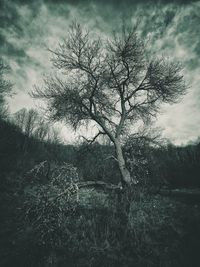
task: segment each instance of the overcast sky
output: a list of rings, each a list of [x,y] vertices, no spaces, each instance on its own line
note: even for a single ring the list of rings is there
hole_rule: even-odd
[[[51,56],[47,50],[47,47],[54,49],[62,39],[67,36],[67,28],[73,19],[77,19],[80,23],[101,34],[110,34],[113,28],[118,27],[124,17],[127,23],[132,26],[138,18],[140,21],[138,28],[143,37],[148,39],[150,51],[158,56],[164,55],[173,59],[181,61],[184,67],[185,80],[189,87],[187,94],[184,96],[181,102],[172,106],[163,106],[161,115],[159,115],[157,125],[163,128],[163,136],[169,138],[173,143],[182,144],[195,139],[200,135],[200,56],[200,1],[187,1],[179,0],[175,1],[119,0],[59,0],[36,0],[32,1],[24,0],[0,0],[0,55],[11,68],[9,78],[14,84],[15,96],[9,101],[11,113],[25,107],[27,108],[39,105],[29,97],[28,92],[32,90],[34,84],[41,84],[45,74],[55,72],[50,61]],[[68,140],[73,140],[73,132],[67,128],[62,130]]]

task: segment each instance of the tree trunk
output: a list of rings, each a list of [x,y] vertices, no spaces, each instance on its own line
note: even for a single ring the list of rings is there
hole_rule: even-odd
[[[123,154],[121,145],[119,141],[117,139],[114,144],[115,144],[116,155],[117,157],[119,167],[121,175],[122,184],[123,186],[126,185],[130,186],[132,182],[133,183],[135,182],[133,181],[132,181],[130,173],[126,166]]]

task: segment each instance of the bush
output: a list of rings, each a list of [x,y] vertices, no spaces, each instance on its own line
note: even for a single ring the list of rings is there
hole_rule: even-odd
[[[84,266],[89,267],[151,267],[155,266],[168,267],[179,267],[198,266],[200,262],[198,249],[200,245],[200,211],[198,206],[190,206],[165,197],[150,194],[146,188],[139,186],[123,191],[110,193],[89,189],[77,189],[79,179],[76,168],[70,164],[48,168],[47,162],[42,162],[34,167],[27,175],[23,195],[21,191],[16,193],[15,215],[9,220],[3,225],[6,235],[12,227],[14,230],[6,243],[6,249],[0,262],[0,266],[41,267],[51,266],[56,267],[80,267]],[[45,181],[43,176],[49,176]]]
[[[198,237],[195,237],[193,231],[194,229],[200,221],[200,212],[195,208],[176,202],[169,198],[164,198],[160,196],[146,196],[140,201],[131,202],[129,217],[129,227],[133,237],[135,250],[137,252],[138,266],[167,266],[165,267],[174,266],[190,266],[185,264],[193,259],[193,256],[188,254],[186,241],[189,235],[193,236],[199,244]],[[197,227],[198,229],[196,233],[198,236],[200,233],[200,227]],[[194,255],[195,251],[193,251]]]
[[[47,262],[50,266],[57,266],[62,267],[66,266],[79,267],[85,266],[96,267],[133,267],[148,267],[159,266],[168,267],[189,266],[192,260],[200,261],[196,250],[194,244],[198,247],[200,244],[200,211],[196,207],[188,206],[166,197],[157,196],[148,194],[145,190],[138,188],[122,194],[124,195],[117,199],[115,195],[110,195],[92,190],[80,190],[78,201],[65,195],[60,198],[56,198],[65,188],[61,187],[57,184],[50,183],[39,188],[32,188],[34,193],[26,192],[30,197],[26,200],[28,210],[26,226],[29,230],[28,235],[33,246],[38,246],[43,253],[38,260],[43,259],[41,266],[46,266]],[[188,244],[195,249],[188,252]],[[50,202],[53,197],[56,201]]]

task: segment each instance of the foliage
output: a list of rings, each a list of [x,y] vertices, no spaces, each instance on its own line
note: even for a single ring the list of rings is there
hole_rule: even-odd
[[[159,181],[163,184],[167,184],[172,187],[200,187],[200,181],[199,177],[200,169],[200,144],[192,144],[194,145],[189,145],[181,147],[177,147],[172,145],[169,145],[166,147],[155,149],[150,153],[149,162],[149,167],[151,175],[152,180],[154,177],[154,181],[159,182]]]
[[[37,241],[41,244],[48,244],[48,246],[52,246],[54,248],[62,244],[62,238],[64,238],[65,226],[67,218],[74,210],[76,205],[76,201],[78,201],[78,188],[76,184],[78,180],[78,175],[76,169],[72,165],[68,164],[64,164],[58,168],[53,169],[49,175],[49,182],[43,185],[39,184],[32,186],[28,185],[24,190],[25,194],[25,200],[24,204],[26,211],[26,218],[30,224],[30,227],[34,228],[35,234],[38,238]],[[28,175],[32,174],[36,178],[41,176],[41,172],[44,173],[43,169],[44,169],[46,162],[42,162],[34,167],[31,171],[29,171]]]
[[[131,203],[129,217],[129,224],[134,236],[135,248],[138,254],[139,260],[139,266],[189,266],[189,262],[187,256],[190,257],[189,253],[185,255],[183,255],[184,251],[187,253],[187,246],[186,241],[189,235],[195,231],[199,234],[197,227],[199,219],[199,210],[195,208],[186,206],[171,199],[158,196],[154,197],[144,194],[143,197],[138,200]],[[194,229],[190,228],[189,225],[193,225]],[[191,252],[195,255],[196,251],[195,250]],[[192,213],[194,217],[191,217],[191,211]],[[189,229],[190,233],[187,233]]]
[[[199,229],[200,217],[200,213],[198,208],[179,203],[171,199],[158,196],[153,196],[144,191],[136,190],[128,193],[132,195],[123,197],[123,204],[109,195],[106,196],[107,200],[107,205],[102,195],[101,200],[94,204],[95,195],[87,200],[84,207],[77,205],[71,209],[69,203],[69,199],[64,203],[60,201],[55,202],[48,210],[45,205],[39,200],[36,206],[41,206],[41,210],[46,210],[41,220],[37,220],[30,226],[30,222],[25,226],[29,228],[28,238],[32,245],[37,244],[43,253],[41,257],[43,267],[52,257],[52,251],[54,251],[54,262],[51,266],[83,266],[98,267],[115,266],[134,266],[138,267],[153,266],[165,266],[169,267],[188,266],[192,261],[198,263],[199,261],[198,251],[194,246],[199,246],[200,228]],[[46,198],[49,193],[49,189],[45,188],[45,192]],[[188,245],[193,246],[194,250],[188,250]],[[37,219],[36,213],[31,217]],[[29,199],[30,203],[33,203],[33,199]],[[129,199],[129,204],[127,207],[127,199]]]
[[[135,176],[135,179],[139,181],[139,183],[140,183],[144,184],[148,182],[149,175],[148,156],[147,156],[150,149],[149,144],[144,138],[140,137],[136,138],[132,138],[130,137],[127,141],[124,147],[124,152],[126,161],[129,168],[132,176]]]
[[[171,198],[151,195],[146,188],[140,185],[121,194],[102,192],[102,190],[86,189],[79,189],[78,194],[75,185],[79,179],[78,172],[85,181],[89,179],[98,180],[104,171],[103,179],[107,182],[116,181],[115,177],[119,177],[119,172],[112,157],[104,161],[104,159],[115,154],[112,146],[103,146],[96,143],[91,146],[85,144],[78,147],[58,145],[39,141],[33,138],[28,139],[28,145],[25,151],[22,145],[24,136],[19,129],[8,122],[1,121],[1,133],[0,137],[1,155],[1,184],[0,207],[1,217],[0,226],[0,265],[4,267],[19,266],[41,267],[48,266],[59,267],[70,266],[75,267],[88,266],[92,267],[123,266],[149,267],[154,266],[179,267],[198,266],[200,261],[198,251],[200,236],[200,214],[198,205],[186,204],[176,201]],[[123,150],[128,152],[127,157],[138,154],[138,163],[143,156],[148,159],[149,180],[157,183],[160,177],[166,178],[173,175],[173,180],[168,179],[167,181],[181,185],[190,183],[197,185],[199,180],[199,166],[198,162],[199,144],[182,147],[169,146],[160,148],[144,145],[140,154],[136,143],[131,143]],[[77,169],[71,165],[73,163],[79,168]],[[191,169],[196,171],[193,175]],[[172,163],[175,168],[170,168]],[[147,168],[145,163],[142,167]]]
[[[78,169],[79,175],[85,180],[96,180],[103,181],[116,184],[120,182],[120,174],[118,166],[116,162],[117,161],[113,159],[114,153],[114,148],[111,146],[105,145],[101,145],[97,143],[89,144],[85,142],[85,143],[80,144],[77,148],[75,153],[76,161],[76,165]]]
[[[5,177],[9,177],[9,180],[17,181],[16,177],[20,176],[35,166],[39,162],[47,160],[53,166],[54,164],[61,165],[66,162],[76,165],[79,176],[84,180],[101,180],[107,182],[116,184],[120,182],[120,171],[114,158],[115,154],[113,146],[103,145],[96,143],[91,145],[84,143],[78,146],[58,144],[53,144],[47,141],[43,142],[31,137],[27,139],[17,127],[6,121],[0,121],[0,171],[2,179],[2,191],[4,188]],[[141,139],[136,139],[132,138],[126,143],[123,149],[127,165],[131,171],[132,175],[143,184],[146,183],[154,185],[159,185],[163,184],[175,187],[180,186],[200,186],[199,171],[200,148],[199,144],[193,144],[182,147],[171,146],[173,145],[159,147],[154,145]]]

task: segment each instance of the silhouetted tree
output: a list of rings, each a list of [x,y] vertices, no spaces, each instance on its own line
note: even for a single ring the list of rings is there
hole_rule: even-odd
[[[185,90],[185,85],[181,71],[182,71],[180,64],[172,62],[163,58],[159,59],[155,58],[150,61],[145,55],[145,46],[144,41],[139,38],[135,28],[129,29],[124,26],[119,34],[115,34],[106,41],[102,37],[97,38],[78,24],[73,22],[68,32],[68,37],[59,46],[57,50],[52,52],[54,55],[53,62],[55,67],[62,71],[59,75],[45,79],[45,86],[41,88],[36,87],[32,94],[35,97],[41,98],[47,101],[47,106],[51,119],[55,121],[62,120],[70,124],[76,129],[80,126],[91,121],[95,122],[99,128],[98,132],[91,141],[94,141],[99,135],[107,135],[114,145],[123,185],[129,185],[137,182],[131,176],[125,162],[122,150],[122,139],[125,133],[130,131],[130,127],[134,125],[136,130],[139,122],[149,123],[151,117],[155,117],[161,103],[175,103]]]
[[[5,97],[9,94],[12,88],[12,84],[7,80],[4,77],[6,70],[7,72],[9,68],[3,62],[0,57],[0,118],[5,118],[7,114],[7,108],[6,101]]]
[[[37,139],[41,141],[47,141],[51,143],[59,144],[61,141],[59,129],[51,125],[51,127],[50,128],[50,123],[43,119],[41,115],[34,109],[26,110],[28,109],[24,108],[20,110],[13,114],[12,118],[12,122],[20,128],[27,138],[31,137],[35,137]]]
[[[14,121],[14,122],[22,131],[25,135],[29,137],[33,135],[36,129],[37,128],[38,128],[40,121],[39,115],[37,111],[33,109],[28,110],[25,108],[24,108],[20,110],[13,115]]]

